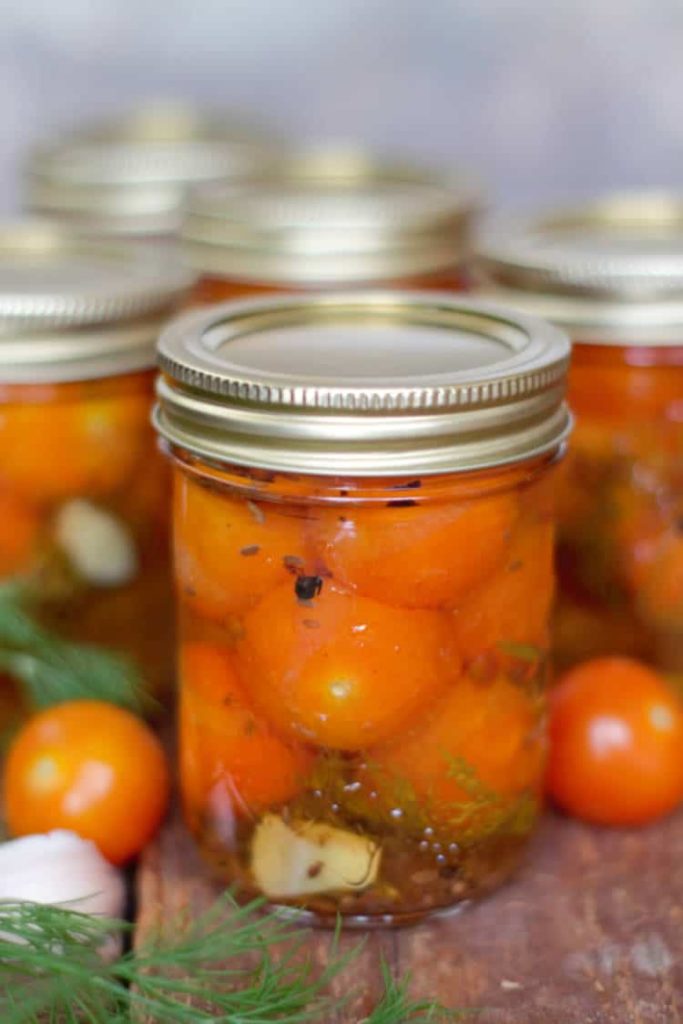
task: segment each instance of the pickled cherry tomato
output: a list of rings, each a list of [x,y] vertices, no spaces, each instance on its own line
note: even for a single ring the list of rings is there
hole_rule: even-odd
[[[464,601],[454,614],[458,648],[465,659],[470,660],[487,651],[494,649],[502,650],[508,644],[544,647],[547,641],[547,624],[554,592],[553,553],[554,530],[551,521],[543,520],[522,525],[511,542],[504,563],[491,579]]]
[[[75,395],[71,401],[52,401],[4,406],[0,423],[0,483],[37,503],[55,502],[77,495],[83,497],[100,497],[114,491],[126,482],[153,444],[149,416],[150,396],[145,392],[96,398]]]
[[[370,599],[338,591],[325,580],[320,591],[304,591],[301,578],[272,591],[244,620],[244,637],[238,645],[240,668],[258,705],[282,735],[308,740],[331,748],[357,750],[382,741],[406,728],[416,714],[459,675],[459,659],[453,644],[451,623],[446,613],[393,608]]]
[[[480,824],[484,824],[488,808],[496,799],[519,796],[526,790],[538,791],[546,745],[539,706],[522,690],[501,675],[487,683],[479,683],[464,675],[430,711],[427,717],[402,739],[368,753],[369,770],[376,780],[377,787],[398,793],[407,791],[427,807],[471,810]],[[470,825],[466,812],[461,819],[462,823]]]
[[[396,506],[352,510],[348,512],[330,511],[324,515],[316,531],[316,552],[339,584],[357,590],[359,594],[406,608],[437,608],[454,606],[470,588],[485,581],[502,561],[517,514],[517,500],[513,494],[506,493],[459,504],[417,505],[410,499],[396,499]]]
[[[41,523],[38,514],[32,506],[7,493],[0,492],[0,578],[12,575],[28,568],[34,556]]]
[[[313,764],[314,756],[298,744],[288,744],[274,735],[267,725],[256,717],[245,696],[228,650],[203,642],[186,643],[181,649],[180,670],[182,684],[181,707],[181,774],[186,805],[190,814],[204,806],[210,816],[212,807],[224,815],[230,810],[239,815],[285,802],[297,794]]]
[[[174,509],[176,569],[183,599],[200,614],[219,621],[249,609],[269,591],[293,577],[292,573],[304,567],[303,524],[288,508],[270,503],[256,503],[231,497],[226,491],[216,492],[181,473],[176,473]]]
[[[653,497],[635,488],[629,479],[613,486],[610,491],[610,503],[612,514],[607,525],[608,535],[604,540],[605,545],[612,545],[614,552],[614,564],[620,583],[635,592],[641,587],[657,557],[667,530],[667,518],[658,507]]]
[[[683,626],[683,533],[673,533],[662,539],[647,569],[642,576],[642,585],[637,595],[637,601],[639,610],[648,623],[656,629],[667,629],[680,630]]]

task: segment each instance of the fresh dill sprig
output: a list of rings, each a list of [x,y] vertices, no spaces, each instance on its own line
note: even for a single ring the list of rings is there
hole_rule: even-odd
[[[123,934],[131,928],[125,922],[96,919],[71,910],[32,903],[0,904],[0,1020],[5,1024],[130,1024],[135,1020],[153,1024],[296,1024],[328,1021],[345,1003],[326,994],[331,980],[348,969],[360,947],[341,955],[334,937],[328,966],[322,971],[306,952],[307,933],[262,912],[260,901],[239,908],[228,894],[199,920],[179,919],[171,941],[152,937],[143,947],[111,960],[100,954],[114,933]],[[458,1014],[429,1001],[413,1001],[409,996],[407,979],[396,983],[387,967],[383,966],[384,993],[367,1019],[367,1024],[415,1024],[457,1020]]]
[[[376,1007],[362,1024],[395,1024],[400,1021],[404,1024],[445,1024],[449,1022],[464,1020],[464,1011],[448,1009],[430,1000],[413,1000],[409,995],[410,976],[404,976],[398,983],[394,978],[388,965],[382,962],[382,976],[384,991]]]
[[[40,709],[69,700],[82,699],[96,699],[110,702],[137,712],[148,709],[141,676],[135,665],[123,655],[96,647],[67,642],[37,623],[30,610],[30,602],[22,583],[11,581],[0,585],[0,669],[13,677],[21,687],[31,707]]]

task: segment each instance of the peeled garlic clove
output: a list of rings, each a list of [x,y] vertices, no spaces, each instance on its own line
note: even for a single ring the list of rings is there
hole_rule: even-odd
[[[138,569],[138,558],[134,543],[127,529],[110,513],[84,499],[74,499],[61,506],[56,515],[54,526],[56,540],[79,575],[91,585],[104,587],[122,585],[134,577]]]
[[[252,840],[251,869],[255,882],[265,895],[273,899],[303,896],[330,891],[360,891],[372,885],[377,878],[382,852],[378,845],[366,837],[322,823],[300,821],[287,824],[277,815],[268,814],[258,823]]]
[[[126,896],[122,874],[104,858],[93,842],[84,840],[71,831],[58,830],[45,834],[38,834],[0,843],[0,902],[28,902],[54,905],[71,911],[113,919],[120,919],[124,913]],[[100,952],[104,959],[112,959],[121,954],[122,940],[120,935],[112,934],[103,943]]]

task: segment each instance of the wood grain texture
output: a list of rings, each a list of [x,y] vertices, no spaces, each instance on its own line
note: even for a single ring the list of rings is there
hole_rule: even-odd
[[[487,900],[425,925],[396,931],[372,932],[351,978],[359,993],[335,1024],[358,1024],[366,1014],[379,987],[378,967],[382,954],[397,972],[412,972],[414,993],[437,997],[449,1006],[478,1007],[477,1024],[677,1024],[683,1020],[683,814],[638,833],[597,830],[553,816],[546,817],[526,864],[515,880]],[[204,868],[180,821],[174,816],[142,860],[138,878],[138,942],[157,929],[168,934],[179,909],[201,914],[221,891]],[[311,951],[323,963],[330,946],[326,932],[310,931]],[[348,945],[358,941],[358,932],[343,940]],[[348,990],[349,976],[341,984]]]

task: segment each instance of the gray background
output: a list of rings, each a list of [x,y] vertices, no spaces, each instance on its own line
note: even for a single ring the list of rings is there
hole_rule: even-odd
[[[17,199],[17,163],[26,144],[90,114],[118,109],[142,97],[186,97],[242,109],[298,137],[357,137],[392,151],[421,152],[432,159],[464,163],[484,176],[496,197],[508,204],[580,194],[616,185],[681,184],[683,160],[683,0],[517,0],[199,0],[21,0],[3,5],[0,38],[0,102],[4,139],[0,157],[1,207],[7,211]]]

